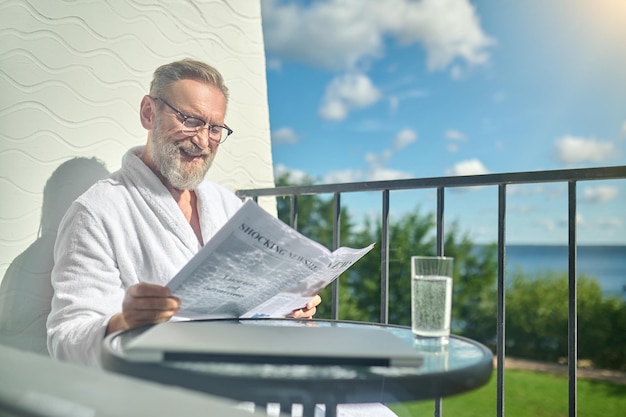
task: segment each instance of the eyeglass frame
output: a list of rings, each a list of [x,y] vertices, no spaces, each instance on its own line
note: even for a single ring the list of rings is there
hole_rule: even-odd
[[[153,96],[149,96],[156,101],[159,101],[163,103],[173,111],[175,112],[180,121],[182,125],[182,129],[181,129],[183,133],[196,133],[208,126],[208,138],[212,141],[218,144],[223,144],[226,140],[234,131],[225,124],[223,125],[211,124],[200,118],[193,116],[184,114],[161,97]],[[227,136],[218,140],[211,137],[211,129],[217,127],[227,130]],[[190,119],[196,120],[202,123],[202,125],[194,128],[190,128],[184,124],[185,122]],[[192,129],[186,131],[185,129]]]

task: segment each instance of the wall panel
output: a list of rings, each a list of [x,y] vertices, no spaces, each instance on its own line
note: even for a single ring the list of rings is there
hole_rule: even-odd
[[[129,147],[145,143],[146,134],[139,122],[138,110],[141,97],[147,93],[152,73],[157,66],[179,58],[192,57],[210,63],[222,72],[231,91],[227,122],[236,132],[221,148],[208,177],[233,189],[273,186],[273,179],[260,3],[252,0],[149,0],[1,0],[0,5],[0,200],[0,278],[15,257],[36,240],[40,226],[44,187],[57,168],[66,161],[76,157],[97,158],[111,171],[118,169],[122,155]],[[63,196],[63,187],[72,185],[72,178],[65,178],[54,194]],[[262,204],[275,214],[273,202],[269,199]]]

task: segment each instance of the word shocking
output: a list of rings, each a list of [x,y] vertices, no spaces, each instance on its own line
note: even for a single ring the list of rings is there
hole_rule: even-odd
[[[294,259],[303,264],[312,271],[318,270],[318,265],[307,259],[301,255],[295,254],[279,245],[244,223],[241,223],[240,229],[247,235],[258,242],[269,250],[279,255],[289,257],[290,259]]]

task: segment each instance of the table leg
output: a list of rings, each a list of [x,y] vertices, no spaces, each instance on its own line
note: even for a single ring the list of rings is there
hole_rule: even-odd
[[[293,408],[294,408],[292,403],[290,402],[281,402],[279,406],[280,406],[280,410],[278,410],[282,413],[293,416],[294,412]]]
[[[326,409],[325,417],[337,417],[337,406],[339,406],[335,403],[327,403],[325,407]]]
[[[314,403],[303,403],[302,406],[302,416],[305,417],[315,417],[316,408],[316,404]]]

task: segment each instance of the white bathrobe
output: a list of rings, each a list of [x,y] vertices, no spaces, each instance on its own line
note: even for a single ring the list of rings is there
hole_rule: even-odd
[[[55,265],[51,275],[54,295],[47,323],[47,340],[49,353],[58,359],[99,367],[101,347],[109,319],[116,313],[121,312],[123,299],[127,288],[142,281],[165,285],[182,266],[199,251],[201,245],[177,204],[161,181],[139,158],[143,148],[139,147],[128,151],[122,160],[122,169],[96,184],[74,202],[61,222],[55,247]],[[225,188],[205,180],[196,190],[200,223],[203,241],[207,242],[242,205],[241,200]]]

